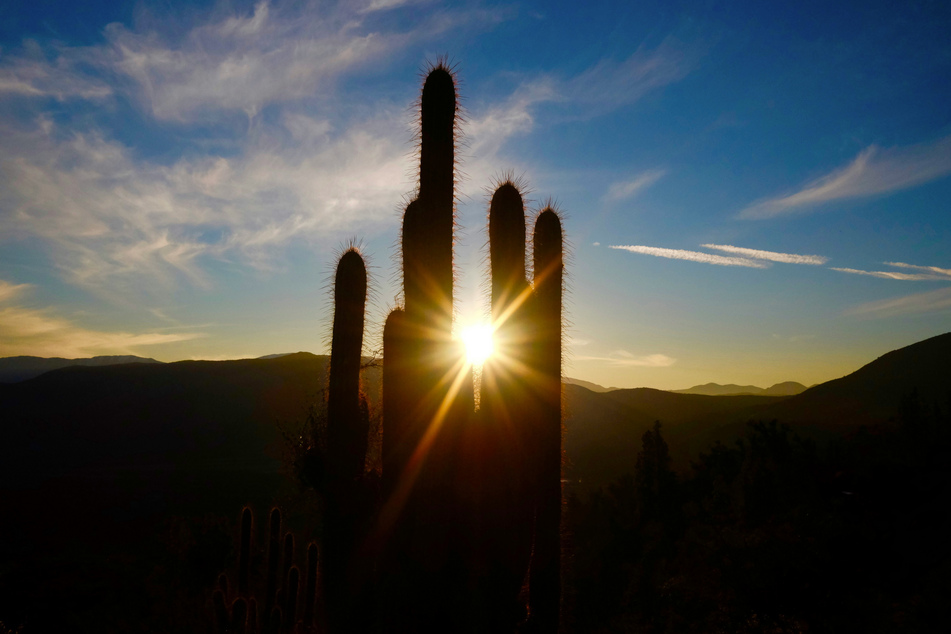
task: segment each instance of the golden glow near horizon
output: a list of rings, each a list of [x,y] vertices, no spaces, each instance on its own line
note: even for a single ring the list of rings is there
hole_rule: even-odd
[[[461,334],[461,338],[465,346],[467,362],[471,365],[476,366],[481,366],[494,353],[493,330],[491,326],[487,324],[477,324],[469,326],[462,330]]]

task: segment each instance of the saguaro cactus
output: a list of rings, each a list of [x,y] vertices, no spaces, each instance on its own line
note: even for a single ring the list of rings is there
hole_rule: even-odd
[[[356,249],[350,248],[341,256],[337,268],[334,289],[335,306],[328,395],[325,503],[325,516],[323,540],[323,584],[326,600],[328,625],[335,630],[354,627],[360,595],[365,589],[367,563],[357,561],[357,552],[366,529],[367,499],[363,486],[369,419],[361,401],[360,382],[365,307],[367,294],[367,275],[364,261]],[[291,616],[289,605],[284,607],[285,619]]]
[[[449,69],[439,64],[428,74],[421,95],[420,180],[416,198],[406,207],[402,227],[403,307],[390,313],[384,326],[382,498],[373,533],[363,543],[357,515],[369,509],[357,503],[368,432],[359,414],[359,365],[366,286],[365,270],[356,252],[345,253],[337,270],[328,416],[326,515],[321,577],[330,631],[353,631],[358,616],[355,585],[353,571],[371,567],[368,561],[356,561],[356,552],[379,554],[376,611],[383,631],[512,631],[526,611],[517,604],[521,584],[530,567],[530,612],[538,631],[557,631],[558,615],[561,433],[560,404],[562,242],[560,221],[550,208],[539,214],[534,240],[534,289],[526,277],[525,212],[517,185],[505,182],[494,195],[489,218],[493,318],[501,354],[485,367],[480,414],[475,414],[472,375],[452,337],[453,291],[454,162],[457,104],[455,81]]]
[[[563,236],[560,218],[549,206],[537,218],[533,237],[534,271],[535,333],[532,366],[537,374],[537,391],[539,398],[539,414],[537,432],[537,470],[534,543],[530,572],[530,602],[532,619],[538,626],[538,631],[553,632],[558,628],[560,601],[560,547],[562,430],[561,411],[561,367],[563,260]]]

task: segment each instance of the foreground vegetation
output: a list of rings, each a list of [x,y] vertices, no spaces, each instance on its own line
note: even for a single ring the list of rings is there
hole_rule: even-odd
[[[951,490],[951,470],[947,462],[951,433],[948,410],[924,405],[913,394],[905,399],[901,414],[891,424],[861,429],[821,449],[778,423],[750,423],[746,436],[731,447],[717,444],[697,457],[688,473],[674,474],[660,424],[645,434],[634,472],[591,494],[569,496],[566,607],[571,629],[580,632],[911,632],[945,631],[944,611],[951,583],[951,552],[947,540],[951,525],[947,504]]]

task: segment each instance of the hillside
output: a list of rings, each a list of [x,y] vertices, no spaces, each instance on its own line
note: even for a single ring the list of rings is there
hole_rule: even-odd
[[[703,419],[732,420],[746,410],[774,402],[778,397],[749,395],[717,396],[682,394],[646,388],[627,389],[597,394],[579,386],[565,385],[565,452],[568,463],[566,474],[568,478],[581,481],[585,487],[606,484],[618,476],[631,470],[641,445],[641,437],[657,420],[662,422],[675,462],[682,465],[686,464],[687,456],[682,446],[680,430],[694,421]]]
[[[860,426],[885,423],[899,414],[903,398],[917,391],[919,401],[927,407],[935,405],[947,409],[951,403],[951,334],[947,333],[886,354],[847,376],[815,386],[795,396],[738,395],[714,396],[675,393],[643,388],[596,394],[577,386],[566,386],[566,425],[565,445],[570,477],[589,480],[592,485],[603,484],[632,469],[642,435],[656,420],[661,421],[676,467],[686,468],[692,458],[716,441],[730,443],[744,434],[749,420],[776,421],[791,425],[802,435],[821,442],[848,433]]]
[[[723,385],[715,383],[700,384],[687,389],[673,390],[674,393],[687,394],[696,394],[714,396],[747,394],[769,396],[789,396],[801,393],[807,389],[805,385],[792,381],[786,381],[764,389],[753,385],[742,386],[734,384]]]
[[[46,358],[31,356],[21,356],[0,358],[0,383],[15,383],[27,380],[56,369],[73,366],[88,366],[95,367],[133,363],[148,363],[153,364],[162,363],[154,359],[127,355],[123,356],[100,356],[89,358],[66,359],[57,357],[51,358]]]
[[[61,601],[48,631],[66,631],[107,612],[116,621],[103,631],[131,631],[129,623],[140,622],[145,604],[153,615],[161,613],[168,631],[196,631],[195,615],[205,615],[210,588],[230,557],[236,513],[247,503],[262,517],[276,500],[290,509],[289,526],[312,530],[315,510],[287,476],[282,454],[313,403],[322,403],[328,357],[299,353],[264,359],[65,367],[22,382],[0,386],[0,498],[11,511],[0,516],[0,615],[41,615],[51,592]],[[885,422],[898,414],[903,397],[917,390],[921,403],[947,406],[951,383],[951,333],[886,354],[851,374],[792,396],[681,394],[645,388],[596,392],[572,383],[564,385],[566,476],[571,490],[594,490],[633,470],[644,432],[659,420],[676,467],[683,469],[715,440],[730,442],[745,432],[747,420],[776,420],[793,425],[797,433],[818,437],[845,436],[859,425]],[[379,366],[366,371],[366,387],[374,406],[379,396]],[[58,621],[58,614],[69,614],[72,621]]]

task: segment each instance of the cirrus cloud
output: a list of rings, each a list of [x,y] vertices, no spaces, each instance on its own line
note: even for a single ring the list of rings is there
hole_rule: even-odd
[[[885,150],[872,146],[866,148],[848,165],[832,172],[810,183],[794,193],[757,202],[741,211],[737,217],[743,219],[764,219],[804,212],[826,202],[891,193],[919,185],[951,174],[951,135],[932,142]]]
[[[676,359],[663,354],[654,354],[638,356],[631,353],[625,350],[615,350],[607,356],[584,356],[576,357],[575,360],[580,361],[596,361],[605,362],[611,365],[617,366],[638,367],[653,367],[657,368],[673,366],[676,362]]]
[[[637,245],[613,245],[608,248],[659,257],[697,262],[722,266],[736,266],[752,268],[768,268],[768,264],[762,261],[739,257],[729,257],[694,251]]]
[[[153,332],[139,333],[99,331],[82,327],[65,318],[55,315],[53,309],[34,309],[11,305],[0,306],[0,356],[56,356],[72,358],[102,355],[120,355],[137,354],[140,348],[189,340],[204,336],[199,333],[167,333]],[[0,303],[7,303],[31,286],[27,284],[16,285],[0,279]]]
[[[814,265],[821,265],[826,263],[829,258],[815,255],[800,255],[738,247],[729,245],[703,244],[700,247],[730,253],[749,258],[784,263]]]

